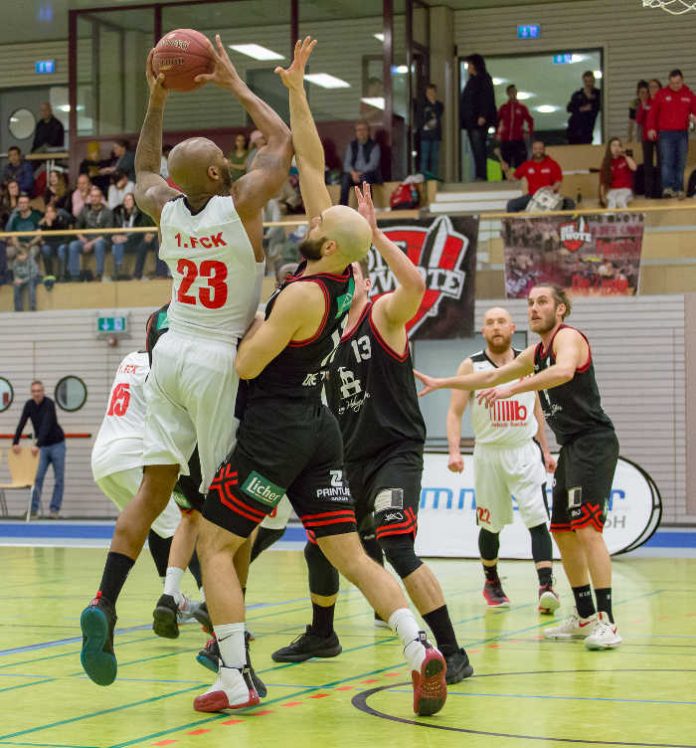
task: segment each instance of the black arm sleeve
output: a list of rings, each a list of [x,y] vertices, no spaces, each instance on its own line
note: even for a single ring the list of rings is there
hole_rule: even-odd
[[[20,420],[15,433],[13,440],[13,445],[18,444],[23,430],[29,416],[28,411],[28,403],[25,403]]]
[[[55,407],[54,403],[46,398],[47,407],[37,433],[36,438],[36,446],[42,446],[49,433],[50,433],[57,421]]]

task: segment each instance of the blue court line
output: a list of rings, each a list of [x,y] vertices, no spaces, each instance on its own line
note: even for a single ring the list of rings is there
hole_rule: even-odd
[[[3,741],[2,745],[23,746],[32,746],[36,748],[102,748],[99,746],[70,745],[69,744],[41,743],[20,742],[8,741]]]

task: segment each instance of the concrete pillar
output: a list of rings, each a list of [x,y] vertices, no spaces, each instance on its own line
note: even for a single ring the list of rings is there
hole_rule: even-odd
[[[454,11],[450,8],[439,6],[430,8],[430,36],[429,40],[430,62],[430,80],[437,85],[439,97],[443,102],[445,111],[443,121],[443,139],[440,156],[440,172],[445,181],[452,181],[456,179],[459,154],[459,131],[457,119],[458,99],[454,36]]]

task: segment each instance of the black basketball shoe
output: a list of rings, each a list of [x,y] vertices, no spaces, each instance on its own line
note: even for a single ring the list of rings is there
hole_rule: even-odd
[[[105,686],[109,685],[115,680],[117,672],[117,662],[114,654],[113,643],[114,628],[117,618],[113,606],[101,596],[99,591],[96,596],[82,612],[80,622],[83,638],[80,660],[84,671],[92,681],[99,685]]]
[[[328,658],[335,657],[341,653],[342,647],[335,632],[326,637],[319,636],[313,632],[311,626],[307,625],[305,633],[301,634],[287,646],[272,653],[272,659],[277,662],[302,662],[313,657]]]

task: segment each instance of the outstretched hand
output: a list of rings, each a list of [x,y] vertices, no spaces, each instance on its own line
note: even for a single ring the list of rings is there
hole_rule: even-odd
[[[413,371],[415,378],[425,385],[423,389],[418,392],[418,397],[422,397],[440,388],[438,379],[424,374],[414,369]]]
[[[151,99],[158,100],[162,102],[167,98],[168,91],[164,86],[165,77],[163,73],[155,74],[153,66],[154,54],[154,48],[149,52],[146,64],[146,77]]]
[[[202,85],[209,82],[214,84],[222,88],[234,90],[243,83],[222,42],[219,34],[215,34],[215,44],[210,44],[210,54],[214,61],[213,73],[207,74],[199,74],[193,79],[197,84]]]
[[[513,396],[513,393],[508,386],[498,386],[477,392],[477,400],[480,405],[485,405],[487,408],[491,406],[497,401],[503,399],[507,399]]]
[[[362,192],[359,186],[354,187],[358,205],[357,211],[366,219],[372,230],[373,234],[378,231],[375,208],[371,196],[371,188],[369,183],[363,181]]]
[[[292,62],[288,68],[276,67],[274,71],[281,79],[286,88],[298,90],[302,88],[304,84],[304,77],[306,64],[318,41],[307,35],[304,40],[297,40],[294,50],[294,54]]]

